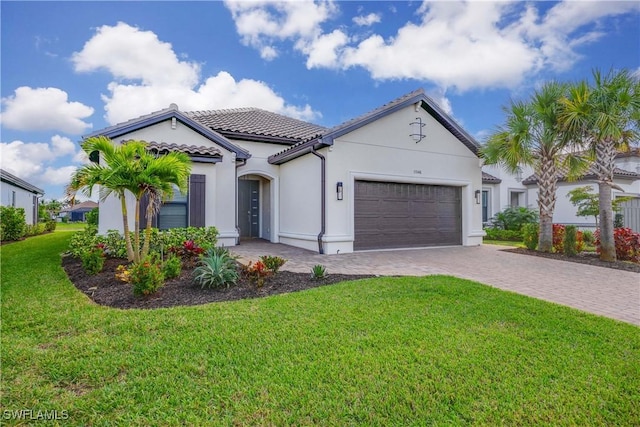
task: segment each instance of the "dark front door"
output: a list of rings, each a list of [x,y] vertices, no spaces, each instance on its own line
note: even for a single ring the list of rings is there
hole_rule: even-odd
[[[259,181],[255,180],[239,180],[238,220],[240,231],[240,237],[244,237],[255,238],[259,237]]]

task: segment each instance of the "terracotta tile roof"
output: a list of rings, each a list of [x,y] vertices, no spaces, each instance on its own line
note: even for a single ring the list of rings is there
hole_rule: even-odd
[[[161,152],[173,152],[175,151],[197,156],[206,156],[221,157],[222,153],[220,150],[214,147],[210,147],[178,144],[151,141],[147,143],[147,148]]]
[[[502,180],[501,179],[494,176],[483,171],[482,172],[482,183],[489,184],[497,184],[502,182]]]
[[[235,109],[200,111],[182,112],[187,116],[205,126],[229,138],[248,139],[253,136],[260,140],[264,137],[270,137],[281,143],[296,143],[323,134],[327,129],[321,126],[257,108],[239,108]]]
[[[100,206],[97,203],[93,201],[86,201],[60,210],[62,211],[60,212],[70,212],[80,210],[91,210]]]

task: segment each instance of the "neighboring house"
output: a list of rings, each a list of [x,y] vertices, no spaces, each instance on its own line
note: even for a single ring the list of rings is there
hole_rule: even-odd
[[[67,218],[69,221],[76,222],[76,221],[83,222],[87,221],[85,215],[92,210],[99,207],[98,203],[91,201],[85,201],[69,207],[62,209],[59,214],[57,218]]]
[[[37,187],[0,168],[1,192],[0,206],[10,206],[18,208],[24,208],[26,223],[32,225],[38,223],[38,208],[39,198],[44,195],[44,191]]]
[[[509,206],[524,206],[537,209],[537,177],[530,168],[526,168],[519,177],[506,172],[503,168],[493,165],[483,167],[483,196],[487,196],[488,200],[486,216],[484,211],[485,207],[483,198],[483,224],[498,212]],[[594,193],[598,193],[598,184],[593,167],[577,181],[567,181],[566,170],[559,170],[558,177],[556,203],[553,219],[555,223],[576,225],[583,229],[596,228],[595,217],[580,217],[576,216],[577,208],[569,201],[568,192],[576,188],[591,185]],[[618,188],[613,188],[611,197],[631,196],[640,199],[640,150],[636,148],[626,152],[622,152],[617,155],[615,160],[614,183]],[[623,205],[624,225],[640,232],[640,200],[634,200]]]
[[[150,150],[160,153],[176,150],[190,154],[193,164],[188,195],[176,194],[173,200],[164,204],[152,223],[160,228],[183,226],[216,226],[219,231],[219,243],[230,247],[246,238],[260,238],[325,253],[347,253],[355,250],[456,245],[480,245],[483,237],[480,205],[482,181],[477,142],[421,91],[417,90],[363,115],[330,129],[255,108],[210,111],[180,112],[176,106],[95,132],[86,137],[104,135],[118,145],[132,139],[146,141]],[[119,202],[111,197],[100,204],[99,231],[103,233],[110,229],[123,230]],[[132,197],[128,206],[133,213]]]

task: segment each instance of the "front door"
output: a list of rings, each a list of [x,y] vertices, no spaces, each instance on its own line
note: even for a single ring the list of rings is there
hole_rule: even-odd
[[[239,180],[238,218],[238,222],[240,230],[240,237],[256,238],[260,237],[259,230],[259,181],[255,180]]]

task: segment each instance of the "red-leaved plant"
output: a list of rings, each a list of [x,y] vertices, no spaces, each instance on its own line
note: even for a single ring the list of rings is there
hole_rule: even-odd
[[[617,260],[626,260],[640,263],[640,233],[635,232],[629,228],[614,228],[614,241]],[[599,255],[601,253],[600,240],[600,231],[599,229],[594,233],[596,250]]]
[[[169,248],[169,252],[174,254],[180,258],[186,267],[193,267],[199,258],[204,252],[204,248],[201,247],[196,243],[192,240],[188,240],[183,242],[182,246],[173,246]]]
[[[253,283],[260,289],[264,284],[265,279],[272,273],[261,260],[254,263],[250,261],[249,264],[243,267],[243,272],[249,280]]]
[[[564,249],[565,225],[559,224],[553,224],[552,239],[552,243],[554,252],[559,253],[565,253]],[[584,249],[584,239],[582,231],[577,231],[576,236],[576,253],[581,253]]]

